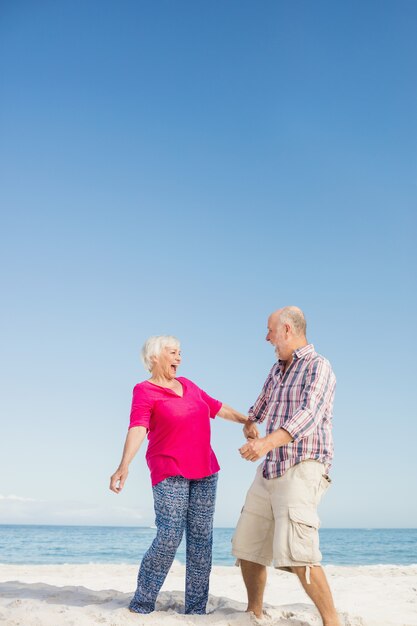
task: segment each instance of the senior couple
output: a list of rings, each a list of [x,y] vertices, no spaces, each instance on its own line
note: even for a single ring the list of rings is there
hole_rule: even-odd
[[[185,530],[186,536],[186,565],[185,614],[205,614],[207,604],[212,557],[212,532],[219,465],[210,444],[210,418],[217,416],[243,424],[247,443],[239,449],[242,459],[254,462],[264,458],[249,489],[233,539],[232,550],[240,565],[248,597],[247,610],[259,618],[263,615],[263,597],[266,581],[266,565],[296,573],[305,590],[319,610],[324,626],[340,626],[328,584],[320,563],[317,505],[331,482],[327,474],[333,454],[331,427],[335,377],[328,361],[314,351],[314,345],[307,343],[305,318],[299,307],[289,306],[270,314],[266,338],[275,348],[277,358],[255,403],[246,417],[231,407],[213,398],[190,380],[176,375],[181,359],[180,342],[172,336],[149,337],[142,350],[142,359],[152,377],[134,387],[129,428],[120,465],[111,478],[110,489],[119,494],[128,476],[128,467],[147,435],[148,443],[146,458],[150,470],[156,519],[156,536],[141,562],[136,591],[128,607],[134,613],[149,613],[155,610],[157,596],[168,573]],[[266,437],[260,437],[255,424],[266,420]]]

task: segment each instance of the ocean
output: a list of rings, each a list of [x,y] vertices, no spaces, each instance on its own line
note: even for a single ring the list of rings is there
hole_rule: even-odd
[[[137,563],[146,551],[155,535],[156,529],[145,527],[60,526],[36,525],[0,525],[0,563],[50,564],[71,563]],[[346,565],[354,566],[361,565],[390,564],[400,565],[417,564],[417,529],[325,529],[320,529],[320,545],[323,556],[323,564]],[[230,550],[233,528],[214,528],[213,563],[217,565],[233,565],[234,561]],[[185,542],[183,541],[178,550],[176,558],[180,563],[185,563]]]

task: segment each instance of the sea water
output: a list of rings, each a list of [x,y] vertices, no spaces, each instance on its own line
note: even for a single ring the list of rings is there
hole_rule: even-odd
[[[0,525],[0,563],[50,564],[67,563],[138,563],[155,537],[156,529],[147,527],[60,526],[34,525]],[[398,565],[417,564],[417,529],[325,529],[320,529],[320,544],[324,564],[349,565],[394,564]],[[215,528],[213,540],[213,563],[217,565],[232,565],[234,561],[231,551],[232,528]],[[176,559],[185,564],[185,540],[178,549]]]

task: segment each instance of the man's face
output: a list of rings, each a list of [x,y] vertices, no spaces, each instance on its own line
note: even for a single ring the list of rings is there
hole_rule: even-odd
[[[278,314],[272,314],[268,319],[268,332],[265,339],[270,342],[275,348],[276,357],[285,361],[292,355],[292,350],[288,347],[289,340],[286,325],[281,322]]]

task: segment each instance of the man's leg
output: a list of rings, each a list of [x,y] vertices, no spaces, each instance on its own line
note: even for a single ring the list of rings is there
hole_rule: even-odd
[[[266,566],[256,563],[240,559],[240,563],[242,575],[247,592],[248,600],[247,612],[253,612],[259,619],[263,614],[263,598],[267,577]]]
[[[323,620],[323,626],[341,626],[333,601],[332,595],[323,569],[319,566],[312,566],[310,569],[310,583],[307,583],[306,574],[306,567],[302,566],[295,566],[291,569],[299,578],[304,589],[316,606]]]
[[[272,564],[273,552],[274,520],[270,498],[268,481],[263,477],[261,464],[257,470],[254,481],[248,491],[244,505],[232,541],[232,554],[240,561],[241,570],[248,597],[248,604],[247,611],[253,612],[258,618],[263,616],[263,598],[267,576],[266,565]]]

